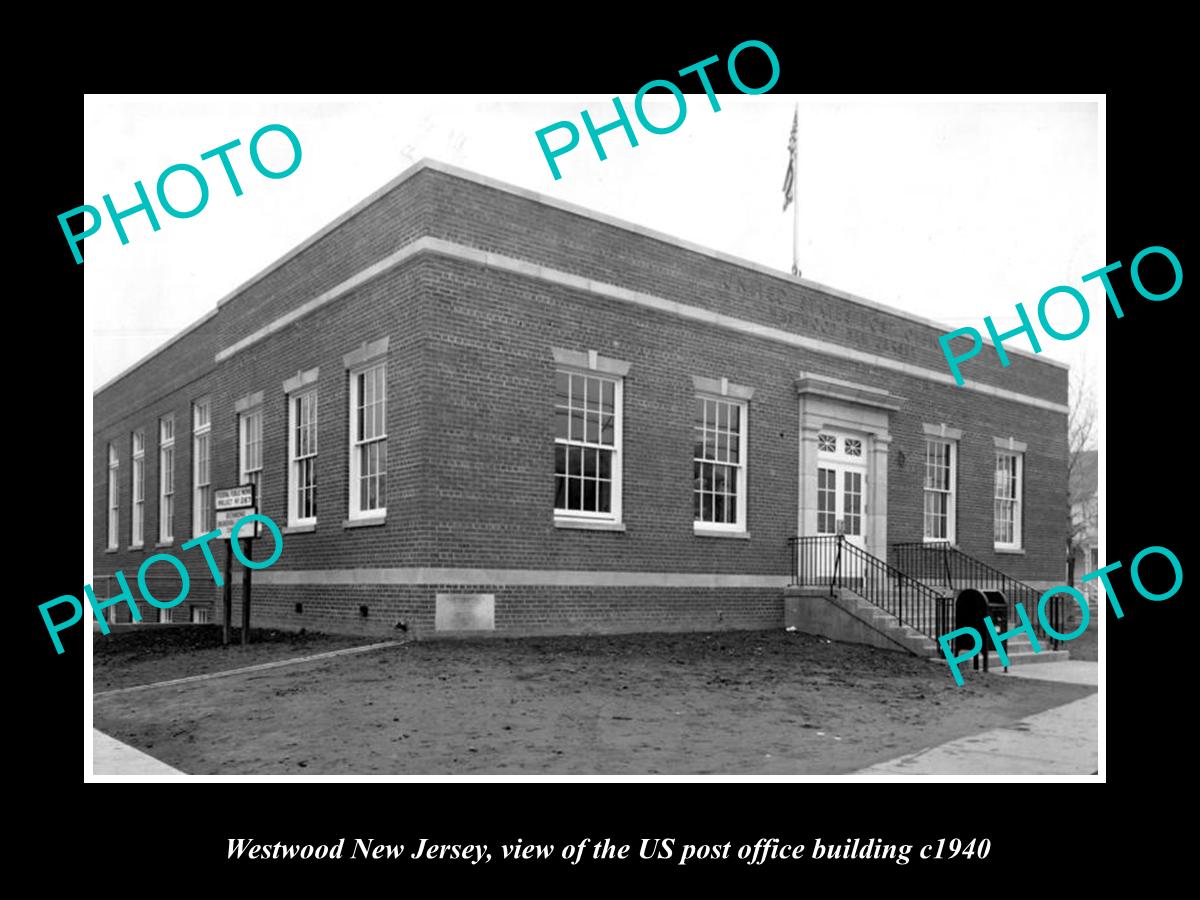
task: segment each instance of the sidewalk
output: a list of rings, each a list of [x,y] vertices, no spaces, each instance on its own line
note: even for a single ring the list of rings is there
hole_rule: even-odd
[[[1049,710],[1007,726],[953,741],[875,765],[859,771],[866,774],[931,776],[984,775],[1090,775],[1098,770],[1098,693]],[[1012,667],[1008,674],[996,670],[985,677],[1016,677],[1094,685],[1098,684],[1098,664],[1094,662],[1066,661]]]
[[[93,728],[93,772],[95,776],[108,775],[181,775],[186,774]]]

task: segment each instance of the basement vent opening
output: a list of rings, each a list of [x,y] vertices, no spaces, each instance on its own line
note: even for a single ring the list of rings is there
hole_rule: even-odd
[[[362,604],[359,608],[360,617],[367,618],[369,613],[368,606]]]
[[[299,614],[303,614],[303,605],[300,601],[295,604],[295,613]]]

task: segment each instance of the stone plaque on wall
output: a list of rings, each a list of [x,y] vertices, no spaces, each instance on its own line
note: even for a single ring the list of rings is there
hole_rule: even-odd
[[[494,594],[440,594],[436,594],[435,631],[490,631],[495,629],[494,615],[495,599]]]

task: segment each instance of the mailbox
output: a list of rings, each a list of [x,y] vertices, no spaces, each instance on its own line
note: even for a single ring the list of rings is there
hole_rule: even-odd
[[[1008,602],[1004,593],[996,590],[982,591],[987,601],[987,615],[990,616],[998,632],[1007,632],[1008,620]]]
[[[983,619],[991,614],[989,599],[985,592],[972,588],[968,588],[959,592],[955,601],[955,629],[972,628],[982,637],[982,652],[974,656],[972,660],[973,669],[978,670],[980,657],[982,654],[984,671],[988,671],[989,642],[986,638],[987,632]],[[953,648],[956,654],[970,651],[975,647],[968,634],[954,637]]]

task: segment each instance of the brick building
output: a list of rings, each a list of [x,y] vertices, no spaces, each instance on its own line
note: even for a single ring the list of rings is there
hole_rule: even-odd
[[[1067,369],[1013,349],[1010,368],[979,356],[966,387],[954,387],[935,338],[949,328],[805,280],[442,164],[423,161],[222,300],[211,313],[94,394],[95,575],[134,574],[147,556],[212,529],[212,490],[254,481],[264,511],[284,529],[284,551],[275,566],[254,575],[254,623],[338,630],[391,630],[401,621],[414,633],[493,627],[498,632],[774,627],[783,624],[784,588],[792,578],[791,536],[837,535],[873,558],[896,560],[895,544],[943,542],[1026,583],[1061,580],[1066,484]],[[218,595],[200,552],[190,550],[191,595],[170,614],[177,621],[217,621]]]

